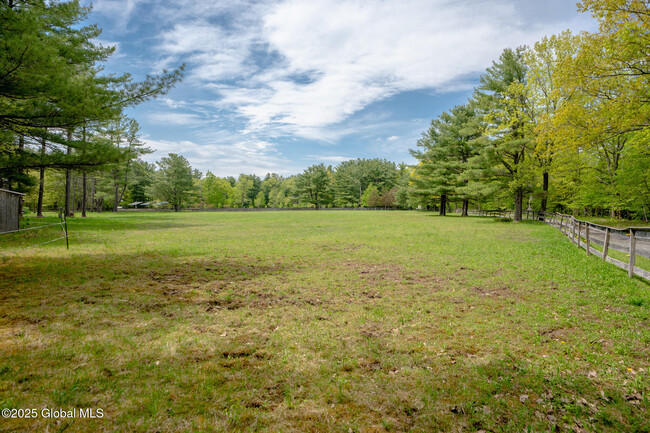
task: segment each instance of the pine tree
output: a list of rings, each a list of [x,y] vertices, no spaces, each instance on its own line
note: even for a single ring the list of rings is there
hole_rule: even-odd
[[[509,190],[513,196],[515,207],[514,221],[522,221],[523,194],[531,189],[535,179],[531,160],[534,144],[532,138],[532,113],[526,86],[526,66],[523,60],[523,47],[515,50],[506,49],[481,78],[481,83],[475,91],[474,98],[479,109],[484,112],[485,130],[484,135],[488,143],[484,148],[480,156],[472,159],[477,165],[476,173],[485,180],[491,179],[500,181],[502,188]]]

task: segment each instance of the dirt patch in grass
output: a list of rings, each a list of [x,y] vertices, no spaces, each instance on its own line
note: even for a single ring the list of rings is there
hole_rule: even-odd
[[[264,275],[276,275],[287,271],[287,266],[282,263],[263,263],[258,259],[240,260],[228,259],[189,261],[173,265],[163,270],[149,271],[147,275],[149,279],[161,284],[186,286],[193,283],[204,284],[210,282],[220,281],[226,283],[231,282],[252,280]]]
[[[575,336],[578,331],[574,326],[569,328],[553,328],[541,330],[540,329],[539,334],[542,343],[553,341],[563,344],[574,339]]]
[[[348,252],[357,251],[361,250],[367,246],[363,244],[358,244],[340,243],[326,243],[318,244],[316,247],[318,250],[326,252]]]
[[[488,288],[473,286],[470,290],[474,293],[478,295],[483,297],[506,298],[511,298],[516,297],[516,292],[509,288],[505,286],[500,286]]]
[[[399,265],[389,263],[373,264],[357,261],[349,260],[333,267],[349,273],[371,286],[375,286],[383,284],[392,284],[401,287],[411,287],[417,285],[425,285],[431,287],[443,287],[445,283],[451,279],[436,275],[435,269],[430,273],[418,272]]]

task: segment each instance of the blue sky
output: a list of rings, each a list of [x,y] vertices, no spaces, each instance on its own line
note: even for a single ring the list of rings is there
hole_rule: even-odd
[[[590,16],[578,13],[572,0],[284,0],[259,2],[243,0],[96,0],[88,21],[104,29],[99,42],[118,48],[106,66],[107,72],[131,72],[136,78],[186,63],[186,78],[167,95],[137,107],[128,113],[141,124],[142,140],[157,151],[144,159],[152,162],[171,152],[183,154],[195,168],[222,176],[274,172],[285,175],[295,174],[316,163],[334,164],[352,158],[383,158],[397,162],[413,163],[409,151],[433,118],[455,105],[465,103],[483,72],[506,48],[527,45],[568,28],[574,31],[595,30],[596,24]]]

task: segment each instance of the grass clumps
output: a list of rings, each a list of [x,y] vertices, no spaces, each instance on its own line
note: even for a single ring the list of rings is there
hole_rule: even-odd
[[[0,428],[9,431],[273,431],[372,432],[395,431],[648,431],[648,364],[650,343],[647,284],[575,248],[554,228],[541,224],[494,224],[490,218],[440,218],[424,212],[325,212],[121,214],[70,220],[71,251],[52,245],[17,255],[4,254],[0,275],[0,407],[103,408],[102,419],[3,419]],[[20,246],[22,239],[14,236],[2,248]]]

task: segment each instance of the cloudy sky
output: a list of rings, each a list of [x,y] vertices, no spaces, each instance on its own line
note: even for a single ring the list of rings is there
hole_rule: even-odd
[[[414,162],[408,153],[433,118],[457,104],[466,103],[481,74],[505,48],[532,44],[544,36],[565,30],[595,30],[593,18],[577,12],[573,0],[289,0],[267,1],[225,0],[95,0],[89,21],[102,27],[101,43],[118,47],[106,68],[108,72],[131,72],[136,78],[186,63],[186,79],[168,94],[128,112],[142,125],[142,139],[157,151],[145,159],[154,161],[171,152],[183,154],[195,168],[222,176],[255,173],[295,174],[313,163],[335,164],[348,158],[384,158],[397,162]]]

